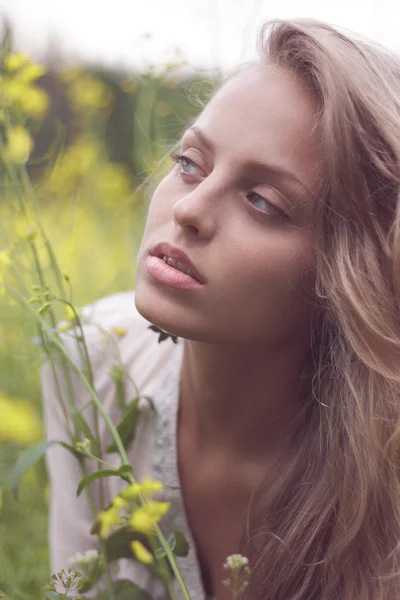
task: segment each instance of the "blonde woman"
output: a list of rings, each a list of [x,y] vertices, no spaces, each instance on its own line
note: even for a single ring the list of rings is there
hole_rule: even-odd
[[[394,600],[400,598],[400,487],[399,483],[400,415],[400,214],[400,60],[387,51],[316,21],[266,22],[259,35],[259,60],[241,66],[225,80],[194,122],[184,131],[173,167],[154,192],[138,258],[136,290],[104,298],[85,310],[102,329],[125,328],[127,334],[116,341],[124,365],[142,393],[151,395],[159,415],[152,421],[149,404],[143,399],[141,428],[129,453],[138,479],[148,475],[180,489],[164,493],[174,506],[164,525],[166,531],[180,529],[189,540],[190,554],[179,562],[193,600],[210,595],[226,600],[232,596],[223,583],[225,557],[238,552],[248,557],[252,580],[242,596],[254,600]],[[79,477],[74,460],[62,449],[54,448],[47,457],[52,490],[50,531],[53,569],[63,568],[71,554],[94,547],[87,501],[74,495]],[[105,352],[98,328],[89,326],[87,332],[97,389],[111,415],[118,421],[118,406],[114,383],[109,375],[115,343]],[[48,437],[54,440],[66,435],[56,402],[54,383],[47,365],[42,370]],[[119,576],[137,581],[155,598],[162,598],[163,589],[137,561],[122,559]],[[110,478],[108,498],[119,491]]]

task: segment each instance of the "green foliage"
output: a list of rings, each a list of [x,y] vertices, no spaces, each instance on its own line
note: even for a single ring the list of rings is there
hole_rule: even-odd
[[[118,469],[105,469],[94,472],[89,474],[82,478],[78,486],[77,491],[77,496],[79,496],[85,488],[88,485],[92,482],[101,479],[112,476],[120,477],[124,479],[129,482],[129,479],[125,478],[127,473],[132,473],[132,467],[129,465],[123,465]]]
[[[133,440],[136,432],[136,428],[138,420],[139,413],[138,409],[139,397],[137,397],[127,406],[120,422],[117,427],[117,430],[126,449]],[[117,448],[114,442],[107,447],[106,451],[109,453],[117,452]]]
[[[12,492],[16,500],[18,496],[18,492],[21,480],[28,470],[40,460],[48,448],[59,443],[58,441],[46,441],[44,440],[26,449],[19,458],[13,469],[12,476]]]

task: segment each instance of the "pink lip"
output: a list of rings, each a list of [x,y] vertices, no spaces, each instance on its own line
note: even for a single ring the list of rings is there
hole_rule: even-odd
[[[149,274],[152,278],[161,283],[173,288],[185,290],[191,290],[204,288],[203,284],[187,274],[166,263],[162,258],[148,254],[146,261],[146,267]]]
[[[153,247],[150,252],[150,255],[162,259],[164,255],[184,265],[192,271],[198,281],[202,284],[206,283],[206,280],[196,267],[191,261],[185,253],[178,248],[171,245],[165,242],[162,242]],[[184,273],[181,274],[185,275]]]

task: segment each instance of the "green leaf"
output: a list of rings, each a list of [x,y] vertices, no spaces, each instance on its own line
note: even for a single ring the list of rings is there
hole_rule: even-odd
[[[187,556],[189,550],[189,546],[187,541],[182,532],[175,530],[169,537],[167,541],[168,545],[173,553],[177,556],[183,557]],[[158,559],[162,558],[166,555],[165,551],[163,547],[158,547],[155,552],[155,557]]]
[[[117,471],[119,476],[123,479],[129,483],[130,483],[130,480],[128,476],[133,474],[133,469],[131,465],[127,464],[123,464]]]
[[[145,536],[126,527],[122,527],[110,534],[104,543],[104,550],[107,562],[114,561],[123,558],[128,558],[132,559],[132,551],[130,545],[131,541],[138,540],[151,552],[151,548]]]
[[[66,449],[71,453],[81,462],[85,455],[85,454],[73,446],[64,442],[60,441],[60,445],[64,447]]]
[[[87,475],[80,481],[75,495],[79,496],[85,487],[92,482],[96,480],[111,476],[120,476],[119,472],[114,469],[106,469],[94,472]]]
[[[175,539],[175,545],[173,549],[174,554],[177,556],[182,557],[186,557],[189,551],[189,545],[184,535],[181,531],[176,530],[172,535],[174,535]]]
[[[27,448],[21,455],[17,461],[12,471],[11,476],[12,493],[15,499],[17,499],[21,480],[28,470],[40,460],[48,448],[57,444],[61,444],[61,442],[57,440],[46,441],[48,440],[43,440]]]
[[[122,579],[118,581],[113,582],[111,586],[112,588],[113,596],[115,600],[152,600],[150,595],[144,590],[139,587],[131,581]],[[95,598],[95,600],[109,600],[110,596],[109,592],[105,590],[100,592]]]
[[[138,407],[139,397],[136,397],[127,407],[120,422],[117,427],[117,431],[125,448],[133,441],[136,431],[139,413]],[[118,449],[114,441],[107,447],[106,452],[109,453],[118,452]]]

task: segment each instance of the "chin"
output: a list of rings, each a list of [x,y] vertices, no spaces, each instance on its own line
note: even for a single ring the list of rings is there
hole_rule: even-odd
[[[168,333],[183,339],[205,342],[210,341],[209,337],[203,327],[189,324],[186,317],[190,318],[185,312],[183,306],[167,306],[165,302],[160,298],[158,294],[151,290],[149,290],[145,284],[138,284],[135,293],[135,302],[136,308],[143,318]]]

